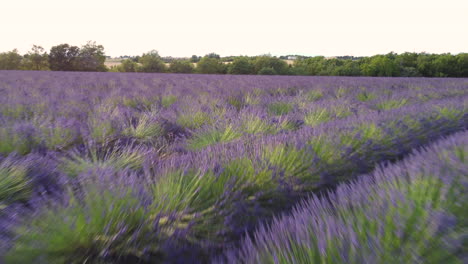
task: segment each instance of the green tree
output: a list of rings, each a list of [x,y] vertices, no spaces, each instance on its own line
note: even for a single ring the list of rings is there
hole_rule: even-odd
[[[296,73],[302,75],[318,75],[322,72],[324,71],[325,63],[325,57],[321,56],[317,56],[315,57],[304,59],[299,59],[294,62],[294,64],[293,68]]]
[[[422,53],[418,55],[417,64],[417,69],[420,74],[425,77],[431,77],[435,76],[436,72],[434,65],[435,56],[431,54]]]
[[[342,63],[333,70],[333,75],[340,76],[358,76],[362,75],[359,63],[357,61],[349,60],[342,60]]]
[[[407,77],[416,77],[420,76],[420,74],[417,69],[417,62],[419,54],[415,53],[406,52],[404,53],[396,56],[396,57],[395,61],[398,66],[400,69],[400,76]]]
[[[254,65],[254,71],[258,74],[261,69],[266,68],[273,68],[276,73],[277,74],[281,75],[285,75],[290,73],[289,68],[286,62],[282,60],[268,55],[263,55],[265,56],[260,56],[255,58],[253,63]]]
[[[319,75],[326,76],[333,76],[340,75],[340,67],[342,67],[344,60],[334,58],[330,59],[327,59],[321,62],[323,66],[322,69],[319,73]]]
[[[139,67],[139,71],[142,72],[164,72],[166,71],[166,67],[164,62],[157,51],[156,50],[152,50],[151,52],[145,53],[140,57],[139,62],[141,65],[141,67]]]
[[[457,72],[457,77],[468,77],[468,53],[463,53],[456,55]]]
[[[433,62],[433,64],[435,71],[435,77],[457,77],[458,74],[457,59],[456,57],[451,55],[452,54],[441,54],[436,56]]]
[[[122,60],[120,65],[116,66],[118,72],[134,72],[138,71],[138,64],[131,59],[124,59],[126,60]]]
[[[20,70],[22,66],[22,63],[23,57],[19,54],[17,48],[13,50],[8,52],[0,53],[0,70]]]
[[[47,53],[44,49],[43,47],[37,45],[33,45],[32,49],[24,56],[24,61],[23,65],[24,69],[29,70],[48,70],[49,68],[49,64],[48,62],[49,58]]]
[[[258,71],[258,75],[277,75],[277,73],[274,68],[270,67],[264,67]]]
[[[175,60],[171,62],[169,66],[169,72],[174,73],[193,73],[194,69],[194,68],[193,64],[189,61],[185,60]]]
[[[79,47],[75,46],[71,46],[68,44],[60,44],[51,48],[49,55],[49,66],[51,70],[56,71],[74,71],[79,69],[78,60],[79,55],[80,51]]]
[[[104,46],[96,44],[97,43],[93,41],[89,41],[83,46],[82,46],[79,52],[77,65],[77,69],[81,71],[106,71],[107,69],[105,65],[106,55],[105,57]]]
[[[365,63],[361,65],[362,70],[363,74],[367,76],[392,77],[399,76],[399,68],[395,61],[388,57],[384,55],[377,55],[372,57]]]
[[[416,68],[417,66],[417,64],[418,54],[416,53],[405,52],[397,56],[396,59],[398,63],[399,64],[403,67],[412,67]]]
[[[226,73],[226,66],[218,59],[205,56],[197,63],[197,65],[196,69],[198,73],[209,74],[222,74]]]
[[[231,74],[254,74],[254,67],[251,61],[248,57],[236,57],[233,61],[228,67],[228,73]]]
[[[213,53],[210,53],[206,55],[205,56],[205,57],[217,59],[221,59],[220,55],[212,52]]]
[[[192,55],[190,59],[190,60],[192,63],[196,63],[200,61],[201,57],[196,55]]]

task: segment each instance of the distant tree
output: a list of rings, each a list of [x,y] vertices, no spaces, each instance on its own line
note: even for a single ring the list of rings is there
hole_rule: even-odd
[[[398,54],[392,51],[393,52],[391,52],[387,54],[385,54],[385,58],[386,57],[393,61],[397,58]]]
[[[75,46],[71,46],[68,44],[60,44],[51,48],[49,55],[49,66],[51,70],[56,71],[74,71],[79,69],[78,60],[79,55],[80,51],[79,47]]]
[[[126,60],[122,60],[120,65],[116,66],[116,70],[119,72],[136,72],[138,69],[138,64],[132,60],[130,59],[124,59]]]
[[[261,69],[266,68],[271,68],[275,70],[276,74],[283,75],[289,74],[289,68],[286,62],[283,60],[267,55],[263,55],[265,56],[260,56],[255,58],[253,62],[254,67],[254,71],[258,74]]]
[[[137,63],[138,63],[141,57],[142,56],[137,56],[139,55],[131,57],[132,61],[133,61]]]
[[[332,75],[341,76],[359,76],[362,74],[359,62],[350,60],[351,59],[347,59],[342,61],[341,65],[338,66],[333,70]]]
[[[387,56],[383,55],[377,55],[370,58],[367,63],[362,64],[361,68],[364,75],[371,76],[377,76],[381,77],[385,76],[388,77],[392,77],[399,76],[399,68],[395,61]]]
[[[435,74],[436,77],[456,77],[458,72],[457,65],[457,59],[456,57],[451,55],[452,54],[441,54],[436,56],[433,62],[434,68],[436,73]]]
[[[294,65],[293,70],[299,74],[304,75],[318,75],[322,72],[325,66],[325,58],[322,56],[316,56],[318,57],[313,57],[305,59],[299,59],[294,62]]]
[[[48,63],[49,58],[47,53],[44,49],[43,47],[37,45],[33,45],[32,49],[24,56],[24,59],[23,68],[27,70],[48,70],[49,68],[49,61]]]
[[[166,57],[161,57],[161,59],[162,59],[164,63],[170,63],[175,60],[176,60],[174,57],[170,56],[164,56]]]
[[[158,52],[159,51],[153,50],[151,52],[145,53],[140,57],[139,62],[141,65],[141,67],[139,67],[139,71],[144,72],[165,72],[166,68],[166,67]]]
[[[431,77],[435,76],[436,70],[433,62],[435,59],[435,55],[424,53],[420,54],[419,55],[417,61],[417,69],[420,74],[425,77]]]
[[[416,67],[400,67],[400,76],[403,77],[421,77],[421,75],[418,71]]]
[[[228,73],[231,74],[254,74],[254,66],[251,62],[251,60],[247,57],[235,57],[233,61],[229,66],[228,69]]]
[[[305,59],[298,59],[294,61],[292,66],[291,73],[293,75],[307,75],[305,67],[307,65],[303,62],[305,62]]]
[[[403,67],[412,67],[416,68],[417,64],[418,55],[419,54],[415,53],[406,52],[396,56],[396,59],[397,63]]]
[[[229,56],[225,57],[221,57],[220,60],[223,62],[233,62],[236,57],[237,59],[237,56]]]
[[[20,70],[22,66],[22,61],[23,57],[19,54],[17,48],[13,50],[8,52],[0,53],[0,70]]]
[[[226,67],[219,59],[207,57],[203,57],[197,64],[197,68],[196,69],[198,73],[209,74],[221,74],[226,73]]]
[[[185,60],[175,60],[171,62],[169,66],[169,72],[174,73],[193,73],[194,69],[192,62]]]
[[[258,75],[277,75],[277,73],[274,68],[270,67],[265,67],[263,68],[258,71]]]
[[[79,52],[77,66],[78,70],[83,71],[106,71],[107,69],[105,65],[106,55],[105,57],[104,47],[95,43],[97,42],[92,41],[88,41],[86,44],[82,46]]]
[[[212,52],[213,53],[210,53],[206,55],[205,56],[205,57],[217,59],[221,59],[220,55]]]
[[[418,54],[416,53],[405,52],[405,53],[398,55],[397,55],[395,60],[400,69],[400,76],[407,77],[415,77],[420,76],[420,74],[417,69],[417,66]]]
[[[456,77],[468,77],[468,53],[463,53],[456,55],[457,73]]]
[[[331,58],[333,59],[327,59],[321,62],[323,66],[322,69],[319,73],[319,75],[326,76],[335,76],[340,75],[340,72],[344,64],[344,60],[339,59],[335,58]]]
[[[190,59],[190,60],[192,63],[196,63],[200,61],[201,57],[196,55],[192,55]]]

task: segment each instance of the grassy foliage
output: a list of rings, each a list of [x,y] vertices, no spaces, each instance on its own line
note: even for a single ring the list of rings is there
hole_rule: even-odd
[[[43,128],[42,130],[45,135],[44,138],[45,143],[46,147],[50,149],[63,148],[70,146],[76,141],[77,137],[76,132],[72,130],[67,128],[57,127],[54,127],[50,128]]]
[[[323,95],[322,91],[316,90],[310,90],[310,91],[306,93],[306,97],[309,101],[313,102],[317,101],[323,97]]]
[[[365,91],[362,92],[356,95],[356,99],[363,102],[370,101],[376,98],[377,96],[373,93]]]
[[[170,172],[160,177],[155,184],[151,186],[154,204],[153,206],[153,210],[167,214],[174,211],[179,212],[185,212],[189,213],[195,211],[202,211],[210,208],[223,192],[225,186],[213,184],[217,180],[212,173],[202,174],[192,171],[187,172],[179,171],[174,172]]]
[[[463,113],[464,112],[457,109],[449,107],[436,107],[437,112],[440,117],[445,118],[451,120],[455,120],[460,118]]]
[[[153,98],[140,97],[136,97],[128,98],[126,97],[122,99],[122,103],[125,107],[126,106],[139,110],[141,109],[148,110],[149,110],[156,100]]]
[[[237,131],[230,125],[222,130],[216,130],[216,129],[198,134],[194,135],[194,137],[188,140],[188,147],[193,150],[204,148],[204,147],[219,143],[224,143],[232,141],[241,137],[243,135]]]
[[[349,92],[349,88],[341,86],[339,88],[335,90],[334,94],[335,98],[338,98],[336,99],[342,98]]]
[[[285,117],[280,117],[277,124],[279,130],[294,131],[300,128],[302,124],[303,123],[299,120],[292,120],[291,118]]]
[[[117,147],[109,150],[100,150],[95,146],[91,146],[83,153],[79,152],[75,150],[70,152],[68,156],[61,159],[61,163],[59,165],[59,169],[64,173],[71,177],[77,177],[80,173],[89,171],[96,168],[117,170],[121,170],[126,168],[133,169],[141,168],[145,158],[140,149],[122,148]]]
[[[41,132],[37,134],[41,136],[35,138],[35,141],[43,144],[46,148],[51,149],[62,149],[70,146],[80,141],[80,137],[79,132],[75,130],[75,127],[65,125],[58,122],[48,122],[42,122],[37,125],[40,131]]]
[[[32,149],[38,144],[23,130],[15,131],[15,129],[11,127],[5,127],[0,127],[0,153],[5,154],[15,152],[22,155],[25,155],[32,151]]]
[[[8,117],[15,119],[22,120],[28,120],[34,117],[34,111],[29,106],[22,104],[15,104],[13,105],[4,105],[0,106],[0,111],[3,116]]]
[[[229,162],[224,167],[221,176],[230,179],[228,182],[232,192],[240,190],[249,197],[253,195],[257,195],[261,192],[267,192],[273,190],[279,186],[273,179],[272,181],[273,174],[272,170],[268,168],[268,164],[256,164],[247,158],[241,158]]]
[[[266,147],[262,157],[267,161],[267,165],[273,166],[273,169],[279,169],[283,173],[286,178],[292,177],[297,178],[302,178],[309,174],[308,170],[311,166],[312,162],[312,157],[302,150],[298,150],[292,147],[287,146],[283,145],[278,145],[274,147]]]
[[[161,105],[165,108],[167,108],[174,104],[177,100],[177,96],[173,95],[169,95],[165,96],[162,96],[161,99]]]
[[[408,100],[404,98],[402,99],[398,99],[400,100],[395,99],[383,101],[377,104],[377,108],[381,110],[387,110],[400,108],[408,103]]]
[[[232,96],[228,98],[227,99],[227,103],[232,106],[238,111],[244,107],[245,107],[246,104],[242,97],[236,96]]]
[[[222,241],[224,233],[229,233],[223,221],[234,212],[233,205],[242,198],[246,199],[259,195],[262,191],[264,195],[278,186],[272,179],[272,171],[267,168],[255,168],[252,161],[243,157],[224,164],[222,171],[216,174],[211,170],[204,172],[191,170],[187,171],[175,171],[159,176],[157,181],[150,187],[154,203],[151,208],[152,213],[158,215],[177,215],[175,222],[176,228],[185,228],[191,225],[192,232],[188,235],[190,240],[199,244],[207,239],[211,241]],[[164,217],[159,220],[164,222],[168,219]],[[232,196],[237,196],[238,201]]]
[[[333,111],[336,118],[338,119],[345,118],[351,115],[351,113],[350,109],[345,106],[337,106],[339,107],[334,107]]]
[[[33,186],[31,181],[27,175],[27,168],[18,164],[6,160],[0,163],[0,210],[3,205],[19,201],[25,201],[31,197],[32,191]]]
[[[256,105],[260,104],[262,98],[254,93],[247,93],[244,98],[245,103],[248,105]]]
[[[275,132],[275,127],[267,121],[257,116],[253,115],[247,115],[247,116],[243,118],[242,130],[247,133],[250,134],[257,134],[262,133],[266,134]]]
[[[181,126],[190,129],[197,129],[201,127],[206,124],[210,124],[211,120],[210,116],[206,113],[201,111],[197,111],[193,113],[189,112],[181,114],[178,117],[176,123]]]
[[[96,140],[98,142],[104,142],[108,139],[110,138],[117,133],[117,130],[113,122],[109,118],[91,117],[88,121],[88,126],[90,131],[90,135],[92,139]]]
[[[332,114],[325,108],[317,108],[319,109],[314,109],[314,110],[307,113],[304,117],[304,123],[309,126],[313,126],[312,127],[331,120],[332,118]]]
[[[342,156],[342,152],[339,145],[334,143],[331,137],[328,137],[324,135],[324,136],[315,137],[309,140],[308,144],[316,157],[320,160],[321,163],[328,165],[332,165],[337,166],[341,160]]]
[[[155,140],[163,136],[164,130],[161,126],[156,120],[152,119],[149,114],[142,114],[139,118],[137,123],[134,125],[130,123],[126,129],[124,129],[122,133],[123,135],[132,137],[142,142],[146,142]]]
[[[287,114],[288,113],[292,110],[293,110],[293,105],[289,104],[291,103],[279,102],[275,102],[268,105],[268,111],[270,114],[278,116]]]
[[[16,231],[19,236],[14,245],[7,254],[6,259],[8,263],[81,263],[101,261],[107,259],[113,259],[116,263],[123,257],[134,256],[144,258],[145,251],[150,251],[152,245],[157,244],[157,238],[150,239],[148,234],[154,231],[148,222],[149,216],[141,206],[138,199],[127,189],[116,191],[105,189],[90,185],[86,189],[83,199],[79,201],[73,193],[69,193],[70,198],[67,204],[61,205],[54,205],[44,208],[37,216],[33,216],[25,225],[18,227]]]

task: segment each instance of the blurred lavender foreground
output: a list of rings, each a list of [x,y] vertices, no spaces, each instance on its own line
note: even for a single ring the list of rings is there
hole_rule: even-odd
[[[247,238],[242,244],[241,249],[231,251],[217,261],[225,263],[465,263],[468,259],[467,245],[468,215],[467,210],[468,196],[468,132],[461,132],[414,152],[407,158],[393,165],[381,166],[371,175],[364,175],[357,180],[347,184],[340,185],[335,191],[327,193],[326,198],[312,196],[298,205],[291,215],[278,218],[269,226],[260,226],[253,236],[254,240]]]
[[[0,263],[207,263],[213,260],[218,262],[249,263],[391,263],[395,260],[405,263],[462,263],[467,242],[462,240],[466,233],[466,131],[468,124],[468,83],[466,79],[378,78],[132,74],[0,71]],[[380,169],[370,176],[363,176],[382,164],[399,160],[415,149],[457,132],[458,134],[409,158],[407,163]]]

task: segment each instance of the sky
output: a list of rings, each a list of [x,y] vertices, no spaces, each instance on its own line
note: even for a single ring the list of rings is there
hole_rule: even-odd
[[[81,46],[91,39],[104,46],[107,56],[136,55],[155,49],[162,56],[184,57],[195,54],[201,56],[214,51],[222,56],[237,55],[259,55],[263,54],[282,55],[289,54],[335,56],[345,55],[366,56],[391,52],[404,52],[453,53],[468,52],[468,0],[394,0],[390,1],[376,0],[237,0],[233,1],[213,0],[125,0],[82,0],[78,1],[58,0],[1,0],[0,5],[0,53],[17,48],[21,54],[30,50],[33,44],[40,45],[49,50],[52,46],[64,43]]]

